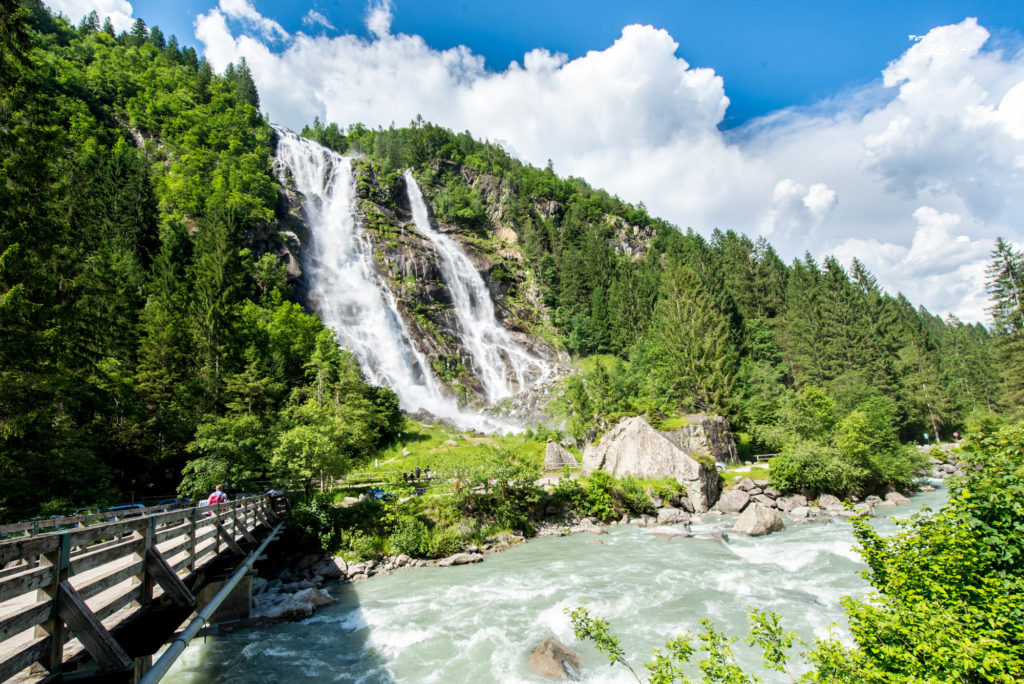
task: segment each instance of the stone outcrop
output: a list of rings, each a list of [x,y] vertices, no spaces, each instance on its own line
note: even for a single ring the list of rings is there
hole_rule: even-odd
[[[711,416],[704,414],[695,414],[684,417],[689,422],[679,429],[663,433],[686,453],[691,455],[702,454],[710,456],[717,462],[731,463],[736,461],[738,452],[728,420],[721,416]]]
[[[754,503],[746,508],[740,516],[731,532],[751,536],[761,536],[786,529],[781,514],[776,510],[769,508],[758,503]]]
[[[582,658],[579,653],[569,648],[554,637],[548,637],[531,652],[529,658],[529,666],[534,672],[543,677],[554,680],[560,680],[579,681],[582,667]]]
[[[484,560],[483,554],[479,553],[464,553],[458,553],[438,561],[437,564],[440,567],[447,567],[455,565],[461,565],[477,563]]]
[[[619,477],[630,475],[646,478],[657,478],[670,477],[683,484],[687,491],[687,496],[695,511],[699,513],[706,512],[718,498],[718,475],[713,463],[702,462],[692,457],[681,449],[677,442],[654,429],[641,417],[630,417],[624,419],[602,437],[600,444],[588,446],[584,453],[582,473],[588,475],[598,470],[603,470]]]
[[[565,448],[553,440],[549,439],[546,444],[545,453],[544,469],[548,471],[557,471],[566,466],[575,466],[577,462],[574,456]]]

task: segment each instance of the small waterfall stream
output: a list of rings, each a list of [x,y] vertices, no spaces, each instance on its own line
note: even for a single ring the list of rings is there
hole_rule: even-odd
[[[303,266],[309,285],[308,302],[328,326],[334,329],[342,346],[354,354],[364,372],[373,384],[390,386],[398,395],[403,408],[414,412],[422,408],[461,427],[491,432],[511,430],[514,426],[476,412],[464,411],[448,396],[430,370],[429,362],[413,343],[390,292],[377,275],[371,245],[363,235],[356,211],[355,183],[350,159],[282,128],[274,127],[278,134],[277,162],[283,183],[286,170],[291,173],[297,190],[305,196],[305,209],[311,234],[310,244],[303,250]]]
[[[421,190],[408,169],[404,174],[408,196],[416,228],[430,240],[438,251],[443,278],[452,296],[453,305],[462,336],[462,342],[471,355],[489,401],[493,403],[546,378],[551,372],[548,365],[519,346],[497,320],[489,291],[481,276],[457,241],[433,228]]]

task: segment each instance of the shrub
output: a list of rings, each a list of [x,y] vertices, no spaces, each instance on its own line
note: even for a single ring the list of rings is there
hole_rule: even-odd
[[[790,491],[806,489],[821,493],[830,493],[843,497],[859,492],[862,483],[865,477],[865,471],[849,461],[835,448],[808,442],[802,442],[787,447],[780,455],[772,459],[770,465],[770,479],[773,487],[781,491]]]
[[[403,554],[414,557],[420,557],[425,556],[430,538],[430,533],[426,524],[417,517],[409,516],[403,516],[399,520],[393,532],[388,538],[388,550],[391,555],[398,555]]]
[[[461,548],[463,539],[459,533],[458,528],[454,526],[448,527],[436,527],[430,535],[424,555],[429,558],[441,558],[449,556],[458,552]]]
[[[611,475],[603,471],[596,471],[587,478],[584,484],[584,510],[579,513],[586,515],[593,516],[603,521],[611,521],[621,516],[621,512],[616,503],[615,493],[618,488],[615,478]]]

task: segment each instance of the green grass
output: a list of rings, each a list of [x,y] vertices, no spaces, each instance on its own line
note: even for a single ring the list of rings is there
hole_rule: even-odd
[[[506,448],[540,464],[543,462],[546,440],[528,439],[521,435],[498,436],[452,430],[443,426],[426,424],[407,418],[398,441],[375,456],[354,464],[349,471],[355,473],[369,472],[412,471],[418,466],[422,469],[428,468],[443,475],[456,471],[461,467],[466,467],[491,460],[494,448]],[[450,440],[454,441],[456,446],[444,443]]]
[[[688,420],[684,417],[680,416],[672,416],[662,421],[658,429],[662,431],[672,431],[680,429],[685,426],[691,424],[692,421]]]
[[[769,469],[764,467],[752,466],[749,472],[744,472],[731,469],[727,469],[719,474],[725,482],[726,486],[730,486],[735,482],[745,477],[749,477],[753,480],[769,480]]]

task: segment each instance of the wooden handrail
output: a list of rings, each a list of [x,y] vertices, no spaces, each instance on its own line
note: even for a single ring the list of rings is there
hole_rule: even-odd
[[[73,634],[94,659],[107,669],[125,666],[122,649],[108,630],[135,613],[123,610],[133,603],[141,608],[161,597],[181,605],[192,597],[181,580],[225,553],[237,553],[253,542],[260,529],[268,531],[280,520],[271,497],[260,495],[221,504],[168,511],[165,507],[154,507],[149,515],[37,534],[0,541],[0,649],[0,681],[5,681],[35,661],[52,674],[59,671],[64,660],[64,645]]]

